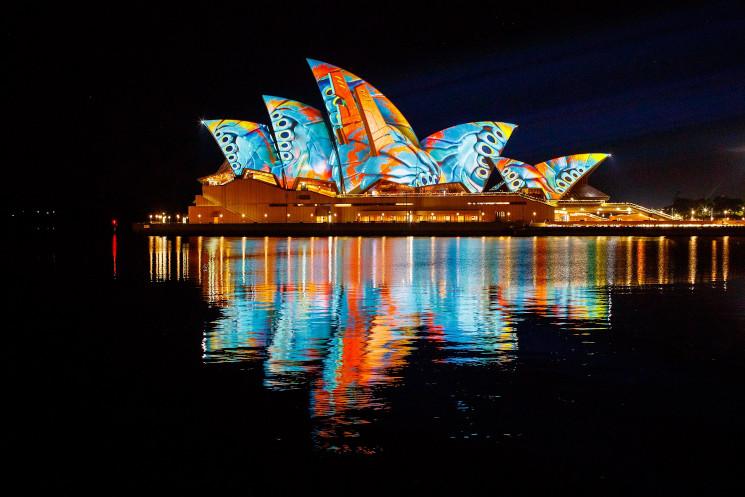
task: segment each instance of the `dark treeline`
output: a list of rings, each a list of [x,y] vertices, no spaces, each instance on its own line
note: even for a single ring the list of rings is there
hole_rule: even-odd
[[[717,219],[722,218],[742,218],[745,214],[745,203],[742,198],[735,198],[723,196],[715,196],[717,197],[693,199],[680,197],[676,197],[671,205],[667,206],[663,210],[668,213],[680,215],[684,217],[709,217]]]

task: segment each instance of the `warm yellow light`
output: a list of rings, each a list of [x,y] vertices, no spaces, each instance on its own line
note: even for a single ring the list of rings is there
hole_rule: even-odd
[[[242,213],[241,216],[243,218],[245,218],[245,213]]]
[[[265,212],[264,215],[265,219],[267,216],[267,215]]]

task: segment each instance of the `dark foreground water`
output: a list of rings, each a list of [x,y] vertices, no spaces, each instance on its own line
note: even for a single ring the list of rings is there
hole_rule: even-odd
[[[6,358],[10,374],[5,410],[13,414],[5,429],[12,481],[28,491],[97,489],[101,494],[188,490],[249,495],[328,494],[555,494],[559,492],[614,494],[737,494],[745,490],[745,238],[538,237],[534,238],[145,238],[121,235],[117,238],[22,239],[6,245]]]

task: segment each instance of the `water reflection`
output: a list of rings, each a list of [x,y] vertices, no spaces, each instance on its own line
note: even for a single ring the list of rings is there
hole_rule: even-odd
[[[164,281],[171,280],[174,275],[176,280],[189,279],[189,242],[182,242],[182,237],[179,236],[172,240],[164,236],[150,236],[148,240],[149,266],[149,273],[150,281]]]
[[[115,232],[112,236],[112,263],[113,267],[112,270],[112,274],[113,278],[117,278],[117,236]]]
[[[520,324],[529,319],[544,322],[562,332],[586,336],[605,332],[611,328],[612,288],[652,285],[718,283],[730,277],[730,241],[727,237],[704,242],[694,238],[597,237],[365,238],[182,238],[149,237],[150,279],[155,282],[177,279],[194,279],[201,287],[206,301],[222,310],[219,319],[208,325],[203,338],[204,363],[239,362],[263,368],[266,389],[308,389],[311,415],[318,421],[316,434],[321,446],[341,429],[347,437],[355,424],[369,422],[371,415],[359,416],[359,411],[376,412],[389,408],[382,391],[400,381],[406,367],[416,367],[416,354],[425,347],[431,359],[456,366],[487,365],[508,370],[513,367],[520,340]],[[710,250],[711,271],[700,273],[698,251]]]

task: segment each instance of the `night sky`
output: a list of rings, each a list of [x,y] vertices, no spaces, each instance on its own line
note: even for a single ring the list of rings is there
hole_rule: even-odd
[[[445,127],[474,120],[498,120],[519,124],[502,155],[532,163],[571,153],[609,152],[614,155],[594,173],[590,182],[616,199],[664,207],[676,196],[745,196],[745,3],[723,2],[701,5],[673,2],[642,6],[621,3],[612,10],[594,8],[489,6],[463,2],[440,7],[432,2],[416,11],[394,14],[396,2],[318,3],[294,10],[272,5],[258,10],[249,3],[216,3],[214,9],[187,12],[185,8],[135,11],[106,6],[95,12],[66,7],[53,11],[30,7],[5,14],[6,69],[5,192],[5,206],[52,206],[141,220],[151,210],[183,211],[200,188],[195,178],[212,173],[222,161],[219,149],[199,123],[200,119],[230,118],[269,123],[261,97],[263,93],[297,99],[321,108],[321,98],[304,57],[310,57],[336,64],[368,80],[390,98],[407,117],[420,138]],[[368,5],[369,11],[350,10],[350,5]]]

